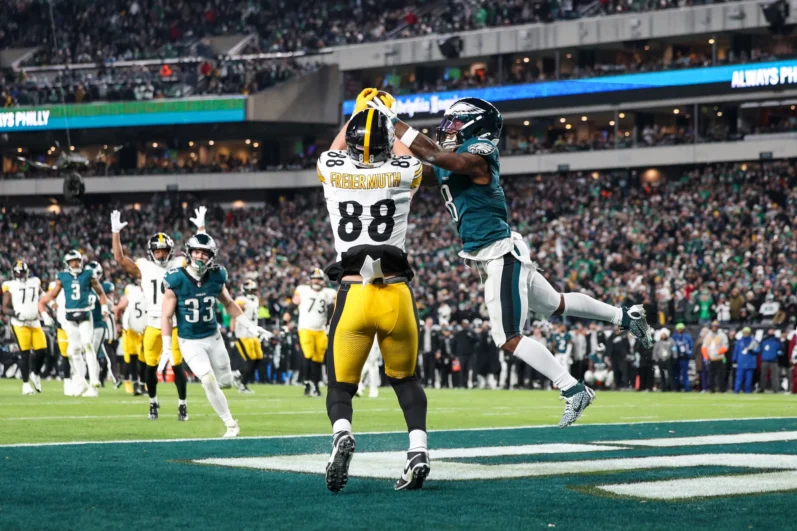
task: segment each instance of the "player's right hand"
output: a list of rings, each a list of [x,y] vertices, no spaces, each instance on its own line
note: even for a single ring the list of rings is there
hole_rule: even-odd
[[[126,222],[121,222],[121,214],[118,210],[114,210],[111,214],[111,218],[112,232],[117,233],[122,232],[120,231],[129,224]]]
[[[391,121],[394,125],[398,120],[397,113],[392,109],[380,98],[374,98],[367,103],[367,107],[375,109],[386,115]]]
[[[374,99],[378,92],[377,88],[366,88],[357,96],[355,104],[354,112],[356,113],[365,110],[368,106],[368,102]]]

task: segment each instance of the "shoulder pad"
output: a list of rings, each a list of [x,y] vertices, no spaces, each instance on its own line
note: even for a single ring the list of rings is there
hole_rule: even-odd
[[[4,281],[2,284],[2,291],[5,292],[9,290],[10,288],[11,281]]]

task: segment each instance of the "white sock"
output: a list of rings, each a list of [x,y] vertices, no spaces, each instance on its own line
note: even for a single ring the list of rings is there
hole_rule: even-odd
[[[345,419],[340,419],[335,421],[333,425],[333,435],[338,433],[344,431],[352,432],[352,427],[351,422]]]
[[[98,358],[92,347],[87,345],[85,348],[86,363],[88,367],[89,379],[91,386],[100,386],[99,376],[100,368]]]
[[[178,399],[178,405],[187,405],[186,402],[186,400]]]
[[[427,451],[427,432],[420,430],[416,430],[409,431],[409,451]]]
[[[228,426],[235,424],[228,407],[226,397],[220,388],[214,376],[211,374],[202,378],[202,384],[211,405],[224,423]]]
[[[561,364],[557,361],[553,355],[545,346],[531,338],[523,336],[520,340],[514,352],[515,356],[520,359],[552,381],[559,390],[566,391],[578,383]]]
[[[155,397],[151,397],[150,399],[150,403],[158,403],[158,399],[157,396]]]
[[[597,300],[587,295],[580,293],[564,293],[565,307],[565,315],[576,317],[599,320],[618,325],[622,324],[622,309],[610,305]]]

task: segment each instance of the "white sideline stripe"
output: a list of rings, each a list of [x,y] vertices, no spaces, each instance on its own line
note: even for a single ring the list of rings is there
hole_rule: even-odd
[[[600,490],[611,493],[639,498],[668,500],[675,499],[689,499],[705,496],[709,493],[711,497],[783,491],[797,489],[797,470],[768,473],[705,477],[690,479],[683,479],[637,483],[629,483],[597,486]]]
[[[773,442],[797,440],[797,431],[789,431],[785,432],[745,433],[740,434],[716,435],[674,438],[666,438],[634,440],[606,441],[598,444],[652,447],[679,447],[686,446],[719,445],[739,444],[761,442]]]
[[[55,442],[1,444],[0,448],[61,446],[74,445],[90,445],[160,443],[189,442],[216,440],[263,440],[320,437],[331,437],[330,432],[319,434],[303,434],[238,437],[234,439],[223,439],[219,437],[163,439],[128,440]],[[580,428],[596,426],[619,426],[654,424],[673,424],[711,422],[737,422],[761,420],[784,420],[797,419],[797,416],[784,416],[782,417],[756,417],[734,418],[695,419],[664,421],[619,422],[607,423],[578,424],[570,426],[569,430]],[[448,433],[537,429],[552,429],[557,425],[533,425],[529,426],[493,427],[466,428],[439,430],[429,430],[430,433]],[[379,435],[406,434],[406,429],[396,431],[383,431],[361,432],[356,435]],[[609,444],[607,441],[599,444]]]

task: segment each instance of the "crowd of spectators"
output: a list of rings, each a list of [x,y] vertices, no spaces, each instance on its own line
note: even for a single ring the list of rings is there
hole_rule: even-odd
[[[253,59],[247,60],[221,59],[217,61],[209,61],[117,68],[101,66],[97,71],[67,70],[56,73],[14,72],[10,71],[0,72],[0,102],[4,107],[61,103],[62,95],[67,104],[103,101],[144,101],[158,99],[208,95],[245,95],[252,94],[293,78],[314,71],[319,63],[300,63],[292,59]]]
[[[641,182],[636,174],[624,172],[507,178],[503,180],[513,228],[524,235],[541,270],[558,290],[584,292],[614,305],[644,304],[650,320],[659,327],[708,325],[713,319],[734,326],[774,326],[780,330],[797,322],[797,240],[793,231],[797,220],[797,164],[785,161],[762,164],[719,164],[692,168],[655,184]],[[259,281],[261,299],[274,317],[291,309],[290,299],[294,289],[313,268],[334,261],[333,241],[321,190],[286,195],[274,204],[244,209],[227,209],[211,205],[207,229],[223,249],[219,259],[228,268],[234,290],[248,277]],[[406,244],[417,279],[412,283],[421,320],[430,317],[437,324],[488,321],[479,275],[466,267],[457,256],[458,244],[455,229],[434,188],[415,195]],[[0,238],[8,244],[0,248],[0,275],[8,276],[14,260],[23,256],[37,275],[50,279],[60,267],[64,251],[75,247],[102,263],[110,279],[121,289],[126,281],[111,257],[109,218],[113,205],[106,204],[54,213],[36,214],[8,207],[0,215]],[[187,217],[198,200],[158,194],[138,209],[125,209],[124,218],[131,223],[124,235],[131,255],[144,257],[146,237],[157,231],[169,232],[180,247],[190,229]]]
[[[236,0],[231,3],[217,0],[110,0],[103,2],[84,0],[52,0],[53,22],[50,17],[50,0],[14,0],[5,6],[0,38],[0,49],[30,46],[42,46],[29,61],[30,65],[101,62],[194,55],[197,42],[207,36],[256,33],[257,39],[248,47],[248,52],[284,52],[316,50],[324,47],[511,25],[672,8],[707,2],[660,0],[606,0],[597,5],[587,0],[543,0],[532,2],[517,0],[409,0],[337,0],[333,2],[268,0]],[[56,28],[57,45],[53,38],[52,25]]]

